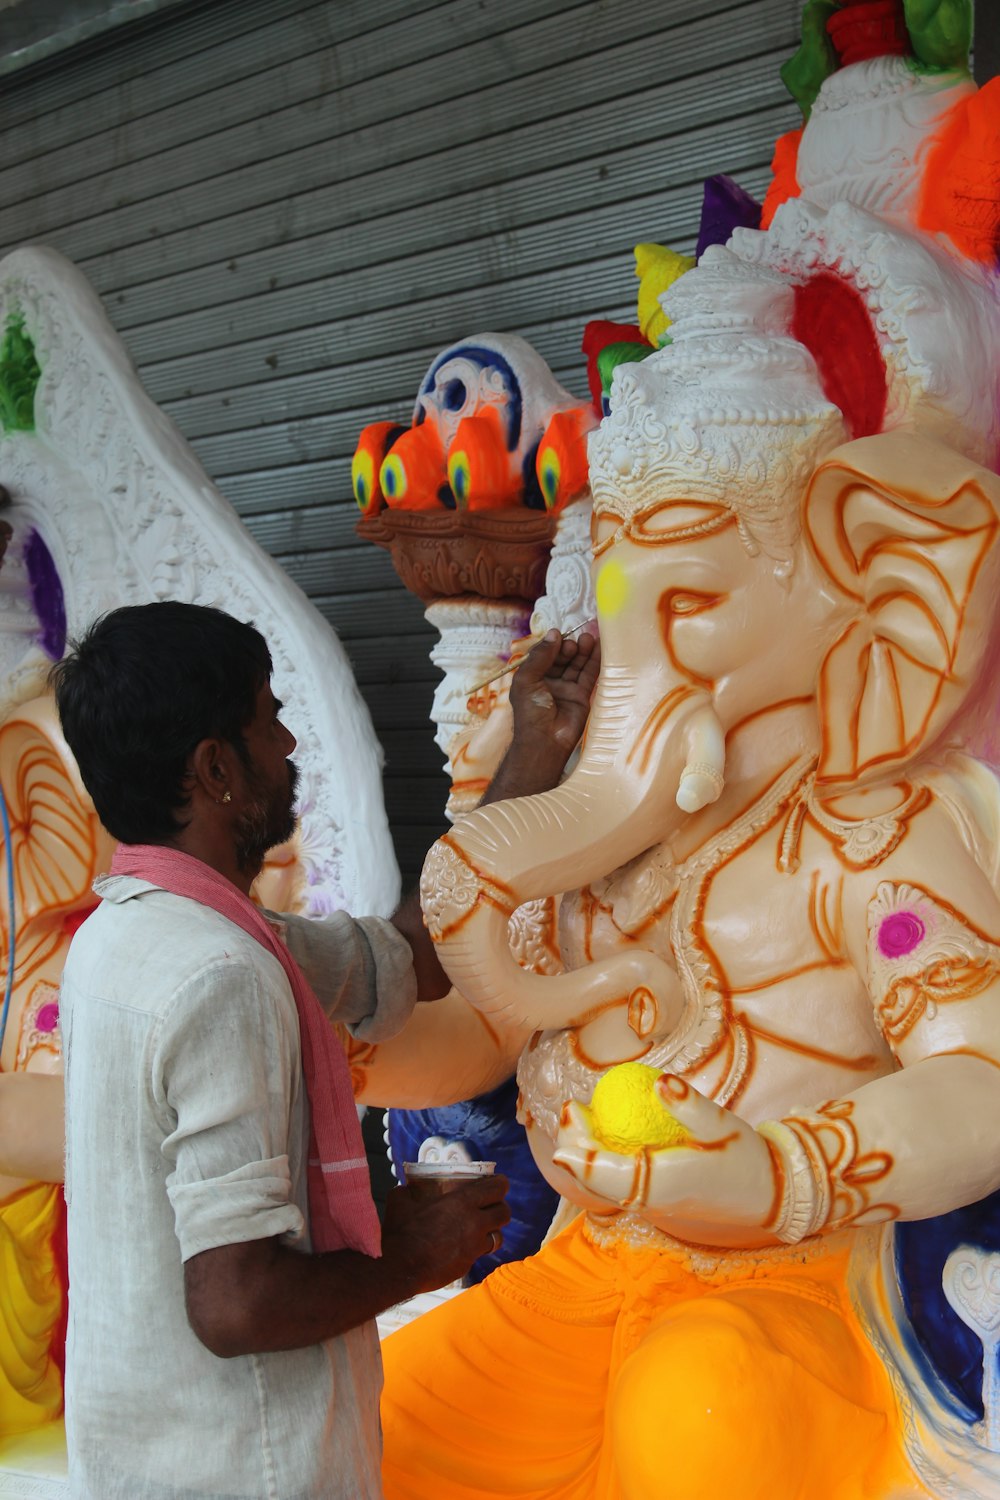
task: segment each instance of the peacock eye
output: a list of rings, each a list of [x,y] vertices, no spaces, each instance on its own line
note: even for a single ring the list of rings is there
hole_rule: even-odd
[[[373,492],[375,477],[373,460],[370,453],[359,450],[355,455],[352,461],[352,486],[355,499],[359,507],[363,510],[367,505]]]

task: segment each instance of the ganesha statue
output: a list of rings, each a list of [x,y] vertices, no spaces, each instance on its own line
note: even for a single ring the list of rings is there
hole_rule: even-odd
[[[1000,1497],[997,1352],[1000,1309],[1000,941],[1000,783],[993,769],[1000,621],[999,85],[976,91],[960,55],[968,5],[809,3],[798,71],[808,121],[800,138],[783,141],[760,229],[738,228],[663,294],[670,341],[615,370],[607,415],[590,440],[593,577],[604,660],[579,763],[555,791],[473,810],[430,850],[420,887],[427,924],[454,984],[501,1050],[518,1051],[519,1108],[537,1164],[567,1205],[544,1247],[386,1341],[385,1482],[389,1500],[519,1495],[597,1500],[857,1500],[861,1497]],[[640,1062],[654,1079],[631,1144],[597,1130],[594,1088],[619,1065]],[[524,907],[547,914],[551,968],[535,973],[510,946],[508,923]],[[455,1035],[450,1062],[461,1072],[464,1037]],[[642,1132],[659,1111],[672,1130]],[[932,1292],[941,1327],[926,1326]]]

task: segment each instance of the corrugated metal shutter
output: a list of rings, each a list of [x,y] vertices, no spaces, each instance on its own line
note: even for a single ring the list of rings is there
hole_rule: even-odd
[[[53,245],[77,261],[101,293],[152,395],[174,419],[253,532],[313,598],[343,639],[387,754],[386,797],[404,877],[417,873],[426,844],[439,830],[445,787],[427,718],[435,677],[427,652],[434,638],[382,553],[355,540],[348,462],[359,427],[380,416],[408,417],[418,380],[436,351],[476,330],[519,331],[535,344],[570,390],[586,391],[578,341],[587,318],[635,316],[631,246],[650,239],[692,249],[705,174],[726,170],[760,196],[775,136],[799,122],[778,78],[778,65],[796,46],[800,0],[588,0],[326,0],[218,0],[179,8],[7,80],[1,104],[0,231],[4,250],[29,240]]]

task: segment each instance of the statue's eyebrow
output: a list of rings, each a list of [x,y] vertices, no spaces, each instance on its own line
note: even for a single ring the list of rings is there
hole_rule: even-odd
[[[676,500],[657,502],[634,514],[625,525],[632,540],[644,545],[664,545],[712,534],[737,524],[737,517],[733,511],[721,503],[696,500]],[[663,516],[666,510],[683,508],[704,513],[698,518],[690,517],[675,524],[653,528],[648,524]]]

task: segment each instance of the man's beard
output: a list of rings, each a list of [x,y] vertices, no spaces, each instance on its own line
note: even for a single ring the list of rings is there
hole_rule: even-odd
[[[238,867],[246,873],[259,871],[268,850],[288,840],[295,831],[296,818],[294,803],[299,776],[298,769],[292,762],[287,761],[289,779],[286,791],[268,788],[253,768],[247,768],[247,783],[250,799],[245,810],[239,817],[234,830],[235,850]]]

